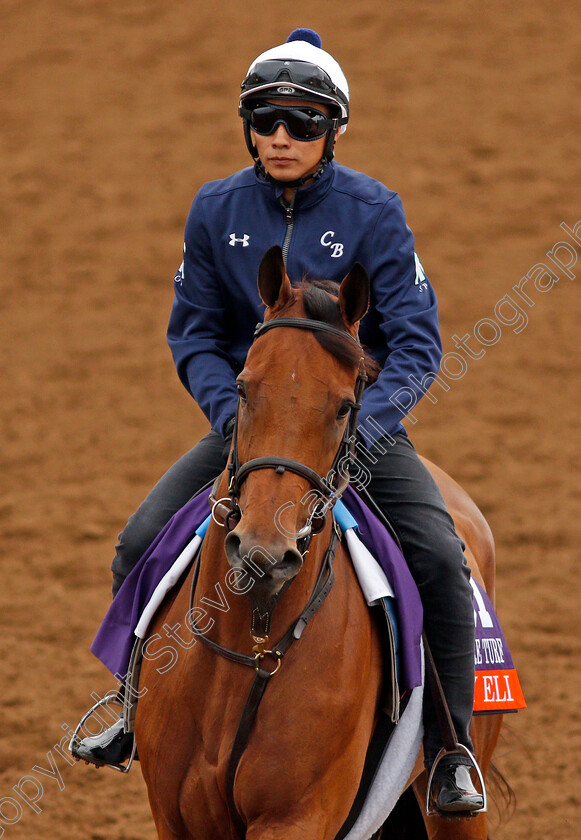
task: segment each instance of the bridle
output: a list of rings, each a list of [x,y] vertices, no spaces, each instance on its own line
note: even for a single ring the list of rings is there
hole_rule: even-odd
[[[229,498],[214,500],[213,513],[221,513],[221,521],[214,515],[215,521],[225,526],[227,532],[233,529],[242,516],[239,503],[242,484],[252,472],[264,469],[274,469],[277,474],[281,475],[288,471],[305,478],[316,491],[316,503],[311,506],[306,523],[296,536],[299,551],[304,554],[313,535],[322,530],[326,516],[349,484],[349,469],[355,459],[356,429],[362,394],[367,380],[364,364],[364,356],[359,340],[344,330],[314,319],[295,317],[282,317],[259,323],[254,331],[254,342],[268,331],[281,327],[302,329],[330,334],[352,342],[361,353],[359,370],[354,391],[356,400],[349,406],[349,416],[342,439],[330,470],[326,476],[321,476],[314,470],[299,461],[272,455],[256,457],[240,465],[238,449],[238,421],[240,402],[238,405],[233,432],[233,441],[230,459],[228,465],[229,483],[228,490]],[[230,509],[226,508],[223,502],[230,503]]]
[[[288,471],[305,478],[319,494],[318,501],[297,537],[297,545],[302,555],[306,553],[312,536],[323,529],[327,515],[349,484],[349,467],[355,458],[356,428],[361,398],[367,379],[364,366],[364,355],[358,340],[345,331],[317,320],[295,317],[282,317],[258,324],[254,333],[254,342],[273,328],[287,327],[324,332],[353,342],[361,352],[359,370],[355,386],[355,400],[350,406],[349,418],[331,469],[324,477],[303,463],[291,459],[274,456],[257,457],[240,465],[238,450],[238,418],[240,402],[236,413],[231,454],[228,466],[229,480],[228,497],[216,500],[213,491],[210,500],[213,504],[211,517],[228,532],[235,528],[242,515],[239,505],[241,485],[252,472],[264,469],[273,469],[281,475]],[[226,771],[226,801],[235,829],[241,840],[246,836],[246,827],[236,805],[234,791],[236,772],[252,731],[260,703],[269,680],[278,672],[283,657],[289,649],[301,636],[306,626],[330,593],[334,580],[333,562],[341,537],[340,530],[334,518],[330,541],[325,552],[316,584],[309,600],[299,617],[291,626],[277,644],[267,649],[271,609],[260,615],[257,628],[253,611],[251,634],[255,644],[253,648],[254,657],[227,648],[208,639],[192,620],[190,627],[204,645],[228,660],[253,668],[255,672],[255,678],[249,692],[235,736]],[[195,561],[190,592],[189,615],[193,614],[194,595],[199,571],[199,553]],[[272,671],[264,667],[266,655],[276,662]]]

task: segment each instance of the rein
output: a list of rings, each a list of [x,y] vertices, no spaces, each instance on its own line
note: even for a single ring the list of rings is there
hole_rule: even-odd
[[[237,770],[253,729],[259,706],[269,681],[280,669],[283,656],[300,637],[308,623],[319,609],[331,591],[334,581],[334,558],[341,539],[341,532],[333,516],[332,533],[313,592],[301,614],[275,646],[266,650],[272,609],[265,615],[253,616],[251,634],[255,643],[252,657],[229,649],[207,638],[196,626],[192,619],[190,626],[193,632],[209,649],[231,661],[254,669],[256,674],[246,701],[235,737],[227,768],[226,779],[226,792],[228,807],[238,836],[243,840],[246,835],[246,826],[236,806],[234,798],[234,783]],[[213,493],[210,498],[213,502],[212,515],[217,524],[222,525],[213,513],[218,509],[224,516],[226,531],[232,530],[243,515],[238,504],[242,484],[251,472],[262,469],[273,469],[281,475],[288,470],[306,479],[320,493],[321,499],[310,514],[305,526],[297,536],[297,543],[304,556],[312,536],[323,529],[326,516],[349,484],[349,467],[355,458],[356,426],[363,390],[367,379],[363,365],[363,351],[355,387],[355,402],[351,404],[349,418],[342,440],[328,475],[323,477],[306,465],[291,459],[274,456],[265,456],[252,459],[241,465],[238,454],[238,410],[235,418],[232,451],[228,467],[229,476],[228,499],[215,499]],[[254,334],[254,340],[273,328],[288,327],[322,332],[335,335],[352,342],[361,350],[359,341],[348,333],[323,322],[305,318],[286,317],[258,324]],[[189,608],[192,617],[194,595],[199,575],[200,557],[199,551],[195,561],[190,593]],[[272,670],[262,667],[262,662],[267,655],[276,662]],[[232,504],[230,509],[225,508],[223,501]]]
[[[341,532],[335,520],[333,520],[333,528],[330,541],[324,556],[320,572],[310,599],[299,617],[272,649],[265,650],[264,646],[269,638],[252,635],[255,642],[253,657],[229,649],[207,638],[197,627],[194,621],[190,621],[190,627],[199,640],[210,649],[227,659],[239,664],[254,668],[256,674],[245,704],[234,740],[226,772],[226,793],[228,806],[234,826],[241,840],[246,837],[246,826],[236,806],[234,798],[234,784],[237,769],[245,750],[256,719],[259,706],[270,678],[280,670],[282,658],[293,644],[299,639],[308,623],[320,608],[332,589],[334,581],[334,559],[341,537]],[[190,592],[189,607],[189,616],[193,615],[193,602],[200,564],[200,551],[198,550],[195,563]],[[261,667],[262,661],[269,654],[277,663],[272,671]]]

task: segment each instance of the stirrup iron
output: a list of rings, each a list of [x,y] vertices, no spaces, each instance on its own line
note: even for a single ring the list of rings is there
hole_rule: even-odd
[[[454,814],[443,814],[436,809],[430,806],[433,781],[436,768],[442,759],[447,756],[460,752],[466,755],[470,760],[470,764],[475,770],[481,787],[481,791],[483,798],[483,806],[479,809],[472,811],[458,812],[456,816],[470,819],[479,814],[487,812],[487,795],[483,775],[476,759],[469,749],[458,742],[453,749],[442,748],[434,761],[428,778],[426,798],[426,814],[429,816],[454,816]]]
[[[108,693],[88,710],[83,716],[77,725],[68,746],[69,751],[77,761],[84,760],[75,755],[72,748],[80,744],[79,734],[85,723],[99,708],[106,707],[114,704],[121,705],[117,691],[113,691]],[[128,773],[134,760],[136,752],[136,744],[134,738],[133,743],[132,751],[125,765],[121,764],[104,764],[100,766],[109,767],[121,773]]]

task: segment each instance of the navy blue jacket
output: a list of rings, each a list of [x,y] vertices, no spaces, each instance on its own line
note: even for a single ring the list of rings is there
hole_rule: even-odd
[[[422,390],[409,379],[411,374],[420,383],[427,373],[437,374],[442,353],[435,294],[414,252],[414,238],[406,223],[400,197],[376,180],[332,162],[319,180],[297,191],[291,220],[285,210],[281,189],[263,180],[253,168],[244,169],[225,179],[205,184],[196,195],[186,225],[183,263],[175,278],[175,296],[167,337],[181,380],[209,419],[213,429],[222,434],[237,405],[235,378],[243,367],[257,321],[263,321],[264,309],[257,290],[257,269],[264,252],[274,244],[287,245],[286,264],[291,283],[300,281],[305,275],[340,282],[355,262],[363,264],[371,280],[371,306],[360,327],[361,341],[383,368],[376,382],[364,392],[359,423],[370,429],[370,416],[388,434],[402,429],[403,405],[412,403],[412,397],[389,401],[404,386],[421,396]],[[376,440],[380,435],[371,429],[371,436]]]

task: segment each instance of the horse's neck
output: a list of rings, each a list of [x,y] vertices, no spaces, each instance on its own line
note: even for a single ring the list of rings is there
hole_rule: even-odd
[[[193,606],[207,612],[196,622],[202,627],[211,625],[207,636],[220,644],[249,653],[251,610],[249,598],[238,590],[224,550],[224,530],[212,523],[208,529],[200,555],[200,566]],[[277,603],[272,620],[271,639],[275,642],[282,637],[301,613],[311,597],[322,565],[323,556],[330,540],[331,529],[330,524],[313,539],[301,570]],[[246,577],[245,581],[239,588],[249,585],[250,578]]]

